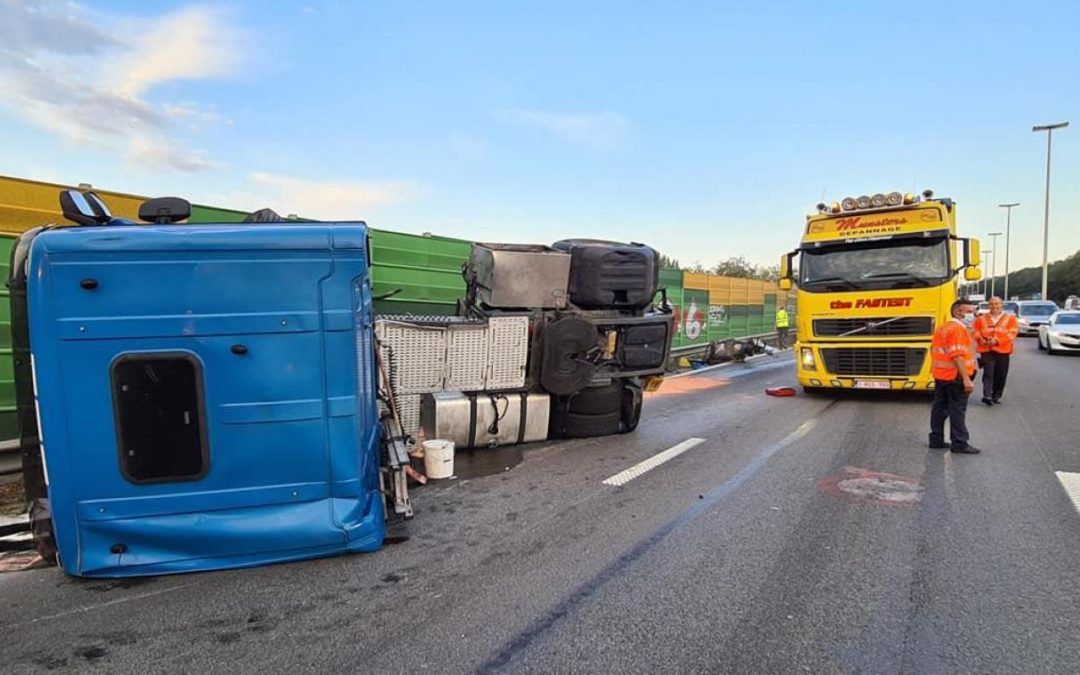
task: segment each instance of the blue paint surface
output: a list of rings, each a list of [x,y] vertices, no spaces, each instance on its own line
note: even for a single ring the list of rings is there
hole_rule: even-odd
[[[239,567],[380,548],[385,530],[382,499],[378,489],[379,446],[365,225],[343,224],[84,227],[43,232],[32,242],[29,279],[30,331],[52,510],[61,564],[67,573],[82,576],[119,577]],[[118,358],[149,353],[183,354],[201,370],[207,465],[195,479],[134,483],[121,470],[111,368]],[[82,287],[87,278],[98,282],[92,290]],[[247,353],[233,353],[239,343]]]

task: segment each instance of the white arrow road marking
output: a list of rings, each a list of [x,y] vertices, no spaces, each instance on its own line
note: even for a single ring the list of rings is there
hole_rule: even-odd
[[[1080,512],[1080,473],[1064,472],[1055,472],[1065,491],[1073,503],[1074,507]]]
[[[690,438],[639,463],[603,481],[603,484],[611,486],[621,486],[634,479],[704,442],[703,438]]]

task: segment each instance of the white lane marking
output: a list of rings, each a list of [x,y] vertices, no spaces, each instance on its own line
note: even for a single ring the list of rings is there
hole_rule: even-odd
[[[1080,473],[1064,472],[1054,472],[1078,512],[1080,512]]]
[[[690,438],[631,467],[604,480],[603,484],[611,486],[620,486],[641,475],[657,467],[683,453],[704,442],[703,438]]]

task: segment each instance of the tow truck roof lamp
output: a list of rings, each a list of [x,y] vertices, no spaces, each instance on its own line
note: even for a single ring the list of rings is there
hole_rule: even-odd
[[[833,202],[830,206],[820,202],[816,207],[817,211],[822,214],[866,210],[876,210],[916,204],[921,200],[915,194],[893,191],[889,193],[876,193],[872,195],[863,195],[856,197],[849,196],[838,202]],[[923,199],[928,200],[932,198],[934,193],[930,190],[925,190],[923,194]]]

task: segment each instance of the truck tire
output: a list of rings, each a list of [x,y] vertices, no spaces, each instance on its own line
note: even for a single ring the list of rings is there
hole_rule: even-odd
[[[565,402],[561,405],[557,404],[552,408],[549,426],[549,435],[553,438],[586,438],[616,434],[621,431],[623,414],[621,406],[614,411],[604,414],[586,414],[570,412],[565,409]]]
[[[608,385],[586,388],[576,394],[569,397],[566,408],[567,411],[575,414],[596,415],[609,414],[614,411],[619,410],[622,404],[624,386],[622,381],[617,380]]]

